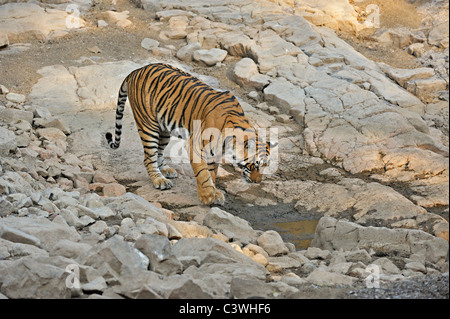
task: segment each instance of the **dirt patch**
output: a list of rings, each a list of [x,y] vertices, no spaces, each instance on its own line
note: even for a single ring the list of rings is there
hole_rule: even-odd
[[[382,62],[398,68],[416,68],[421,66],[417,59],[401,48],[391,47],[385,47],[374,41],[372,37],[375,32],[381,29],[397,28],[398,27],[414,29],[420,28],[422,17],[416,8],[430,0],[409,1],[403,0],[369,0],[357,3],[360,13],[359,19],[361,22],[366,21],[367,17],[375,13],[371,11],[369,6],[377,6],[379,10],[379,20],[380,28],[364,29],[357,34],[345,32],[337,32],[340,37],[369,59],[378,62]],[[367,10],[367,14],[362,14]]]

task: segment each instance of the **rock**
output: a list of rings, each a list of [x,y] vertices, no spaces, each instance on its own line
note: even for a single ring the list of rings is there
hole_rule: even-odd
[[[134,247],[139,250],[148,257],[150,262],[149,266],[149,270],[154,271],[161,274],[165,276],[169,276],[181,273],[183,269],[181,262],[176,258],[172,251],[171,246],[169,240],[165,237],[157,235],[143,235],[135,243]]]
[[[4,48],[8,46],[9,45],[9,41],[8,37],[6,33],[1,32],[0,35],[0,48]]]
[[[205,276],[212,274],[219,276],[223,276],[231,280],[231,278],[236,277],[266,281],[268,279],[269,273],[263,266],[259,264],[254,262],[250,264],[223,262],[217,261],[219,262],[207,262],[201,265],[197,268],[192,266],[185,270],[183,274],[190,274],[200,276]]]
[[[111,197],[115,197],[124,195],[126,193],[126,189],[125,186],[122,185],[117,183],[111,183],[103,186],[103,192],[104,196]]]
[[[36,237],[28,234],[22,231],[6,226],[1,226],[0,229],[0,238],[13,242],[27,244],[35,246],[40,247],[40,240]]]
[[[227,55],[227,51],[221,49],[215,48],[207,50],[202,49],[194,51],[193,56],[193,60],[204,63],[205,65],[209,66],[213,66],[217,64],[218,63],[223,61]]]
[[[20,120],[26,121],[31,124],[33,121],[33,113],[29,111],[20,110],[18,109],[7,108],[1,111],[0,112],[0,119],[3,119],[5,122],[12,123],[16,122]]]
[[[99,28],[108,26],[109,25],[105,20],[101,20],[101,19],[97,21],[97,25]]]
[[[96,221],[95,223],[89,226],[89,231],[96,234],[101,235],[108,227],[106,223],[107,222],[101,221]]]
[[[70,11],[56,9],[48,10],[34,3],[8,3],[0,6],[0,30],[8,36],[10,43],[23,42],[36,39],[39,40],[44,40],[50,37],[54,37],[64,35],[72,29],[79,29],[84,27],[84,20],[74,15],[69,15]]]
[[[115,214],[120,214],[124,217],[130,217],[135,220],[141,219],[141,218],[145,220],[147,217],[151,217],[158,221],[165,223],[169,220],[166,214],[162,210],[151,203],[147,201],[141,197],[132,193],[127,193],[121,196],[109,198],[107,202],[107,206],[117,213]]]
[[[106,184],[111,183],[115,183],[117,182],[113,175],[110,173],[99,171],[98,170],[94,172],[93,181],[95,183],[101,183]]]
[[[421,272],[425,274],[427,273],[427,269],[426,268],[422,263],[413,261],[405,264],[405,269],[407,269],[418,272]]]
[[[400,269],[395,265],[392,261],[385,257],[383,257],[375,260],[372,264],[378,266],[380,269],[380,273],[382,273],[392,275],[396,275],[401,273]]]
[[[108,23],[117,25],[118,27],[125,28],[132,25],[131,21],[127,19],[129,15],[129,11],[116,12],[114,11],[107,11],[103,13],[102,14],[102,18]]]
[[[46,140],[51,141],[59,140],[66,141],[67,138],[63,131],[55,127],[49,127],[47,128],[37,129],[36,132],[38,136]]]
[[[152,39],[148,38],[144,38],[141,42],[141,46],[145,49],[150,51],[151,50],[154,48],[159,46],[159,41]]]
[[[220,262],[231,263],[237,263],[245,265],[256,265],[261,266],[248,257],[232,248],[231,246],[219,240],[211,238],[182,238],[171,248],[176,257],[180,260],[184,259],[186,261],[188,258],[192,260],[196,259],[200,264],[207,263],[216,263]]]
[[[91,281],[87,283],[83,283],[81,286],[82,291],[88,294],[95,292],[100,292],[104,291],[107,287],[107,284],[104,278],[100,276]]]
[[[435,75],[434,69],[430,68],[425,68],[425,67],[413,69],[407,69],[393,68],[386,65],[382,65],[383,70],[389,77],[397,82],[400,86],[405,87],[405,83],[412,80],[423,79],[429,78]]]
[[[67,275],[64,268],[54,265],[52,259],[41,255],[42,256],[27,256],[14,261],[5,267],[0,268],[1,293],[10,298],[45,299],[50,298],[54,299],[71,298],[71,292],[65,283]]]
[[[357,249],[359,250],[355,250],[348,252],[346,252],[344,256],[345,256],[346,261],[351,262],[362,262],[367,265],[368,264],[370,264],[372,260],[372,258],[369,254],[365,249]]]
[[[426,260],[432,263],[439,263],[445,260],[448,248],[448,242],[444,239],[435,237],[423,231],[406,229],[391,229],[384,227],[366,227],[353,223],[328,217],[324,217],[319,220],[311,247],[318,247],[322,249],[333,250],[351,250],[356,247],[367,250],[373,249],[373,251],[384,254],[396,256],[397,255],[407,257],[420,251],[426,256]]]
[[[197,42],[193,42],[195,43],[191,43],[179,49],[176,54],[176,57],[181,60],[185,62],[191,62],[193,59],[193,53],[196,51],[201,49],[201,44]]]
[[[134,249],[126,242],[116,236],[113,236],[105,241],[92,247],[91,249],[81,254],[77,259],[82,265],[91,266],[99,271],[102,276],[108,275],[117,278],[123,273],[142,270],[146,270],[148,266],[148,259],[146,260]]]
[[[249,279],[237,277],[233,277],[230,284],[230,297],[239,299],[256,298],[278,298],[283,299],[288,298],[294,294],[299,290],[282,282],[273,282],[267,283],[263,281],[253,279]]]
[[[6,95],[6,99],[12,102],[17,103],[23,103],[27,100],[26,99],[25,95],[11,92],[7,94]]]
[[[405,86],[407,90],[415,95],[425,102],[432,102],[433,98],[437,96],[437,92],[446,90],[447,84],[445,80],[438,77],[431,77],[433,78],[421,79],[413,80],[406,82]]]
[[[52,127],[55,128],[60,129],[64,134],[68,135],[72,134],[70,129],[63,120],[58,118],[52,117],[45,117],[43,118],[41,117],[39,118],[34,119],[34,125],[39,127],[48,128]]]
[[[93,248],[88,244],[79,242],[75,242],[65,239],[61,239],[63,240],[58,241],[50,251],[50,255],[55,256],[63,256],[63,257],[75,259],[80,255],[86,252],[90,249]]]
[[[17,144],[16,135],[11,131],[7,129],[2,126],[1,128],[0,126],[0,155],[9,155],[10,152],[15,150],[17,148]]]
[[[248,87],[252,87],[258,90],[262,90],[265,86],[269,84],[271,78],[265,75],[259,74],[257,65],[252,59],[248,58],[244,58],[235,64],[232,77],[235,82],[243,86]]]
[[[159,285],[153,289],[160,291],[162,296],[167,299],[183,299],[187,298],[192,299],[208,299],[213,298],[211,294],[207,292],[208,290],[206,286],[200,281],[192,278],[188,275],[178,275],[170,276]]]
[[[293,85],[289,82],[285,80],[276,80],[269,84],[264,90],[264,96],[267,101],[272,103],[279,107],[280,111],[284,113],[288,113],[292,109],[302,109],[304,115],[304,108],[305,106],[304,101],[305,95],[303,90]]]
[[[65,239],[77,242],[81,239],[80,235],[74,229],[63,223],[58,223],[58,219],[52,222],[45,218],[24,218],[9,216],[11,217],[1,219],[0,224],[8,227],[13,228],[39,239],[41,247],[49,252],[59,240]]]
[[[269,255],[270,256],[274,256],[288,254],[289,250],[284,243],[280,235],[276,232],[272,230],[271,230],[264,232],[262,235],[257,238],[257,241],[258,245],[262,247]]]
[[[186,16],[173,16],[171,17],[170,17],[168,22],[169,22],[168,30],[162,32],[163,35],[171,39],[182,39],[186,37],[187,33],[186,29],[188,25],[188,17]]]
[[[407,52],[412,55],[413,55],[418,58],[421,56],[425,53],[425,47],[423,43],[414,43],[409,46],[408,45]]]
[[[0,86],[0,94],[5,95],[9,93],[9,89],[3,85],[1,83]]]
[[[437,25],[433,27],[430,31],[428,35],[428,43],[431,45],[438,45],[440,42],[449,37],[449,22],[447,19],[447,21]]]
[[[245,244],[247,243],[254,242],[257,236],[256,232],[252,228],[247,221],[222,210],[214,206],[205,216],[203,220],[203,225],[220,232],[229,238],[240,242]]]
[[[271,272],[277,272],[277,270],[282,271],[285,269],[292,268],[298,268],[302,266],[302,264],[297,258],[293,258],[289,256],[281,256],[279,257],[269,257],[267,260],[266,269],[270,271]]]
[[[336,273],[326,271],[324,270],[316,269],[310,273],[306,279],[309,282],[317,285],[324,286],[351,286],[357,279],[352,277]]]
[[[321,250],[320,248],[314,247],[308,247],[304,256],[309,259],[318,259],[325,260],[330,256],[330,252],[327,250]]]

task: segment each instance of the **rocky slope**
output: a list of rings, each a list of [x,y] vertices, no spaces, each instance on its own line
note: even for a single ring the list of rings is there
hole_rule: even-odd
[[[449,14],[431,22],[424,13],[419,29],[404,29],[403,53],[421,67],[406,69],[368,59],[336,34],[358,34],[368,30],[362,5],[337,0],[334,7],[314,1],[208,1],[177,1],[137,0],[129,1],[49,1],[0,4],[0,159],[0,294],[7,298],[248,298],[301,298],[329,296],[328,286],[336,288],[338,298],[375,297],[369,286],[389,287],[398,281],[436,282],[442,279],[448,283],[448,76],[448,36],[439,31]],[[149,62],[168,62],[190,72],[216,88],[232,90],[255,126],[271,129],[267,136],[280,142],[273,157],[273,172],[260,184],[246,184],[232,168],[221,167],[219,187],[226,191],[226,206],[210,208],[198,203],[194,178],[180,140],[174,137],[165,152],[180,175],[171,190],[162,192],[151,187],[142,162],[142,148],[129,108],[124,119],[123,145],[115,152],[107,148],[103,134],[113,128],[117,91],[123,78],[132,70]],[[281,230],[280,223],[291,225],[311,218],[319,221],[312,242],[301,248],[293,235]],[[371,39],[379,47],[397,45],[394,28],[375,31]],[[433,1],[416,9],[426,13],[448,9],[448,1]],[[394,296],[410,297],[400,284],[394,290]],[[448,297],[448,293],[433,294],[434,298]]]

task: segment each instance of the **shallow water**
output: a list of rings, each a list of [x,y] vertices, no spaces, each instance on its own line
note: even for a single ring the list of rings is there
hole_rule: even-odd
[[[319,219],[313,219],[309,220],[304,220],[285,222],[274,223],[275,230],[281,235],[284,241],[290,242],[294,244],[298,250],[307,249],[310,245],[314,237],[314,233],[318,223]]]
[[[249,204],[242,201],[227,194],[228,195],[224,210],[232,214],[247,220],[255,230],[274,230],[278,232],[285,242],[289,242],[294,244],[298,250],[307,249],[310,245],[313,238],[316,227],[321,216],[313,212],[308,212],[302,213],[297,211],[294,207],[294,203],[279,203],[276,205],[261,206]]]

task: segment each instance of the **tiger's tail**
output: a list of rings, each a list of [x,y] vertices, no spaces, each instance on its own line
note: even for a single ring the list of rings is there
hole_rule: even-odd
[[[117,105],[116,112],[115,135],[115,140],[113,141],[111,132],[107,132],[105,136],[108,144],[112,149],[116,149],[120,146],[120,142],[122,131],[122,122],[124,111],[126,101],[128,96],[127,91],[127,82],[128,76],[123,82],[120,88],[119,92]]]

